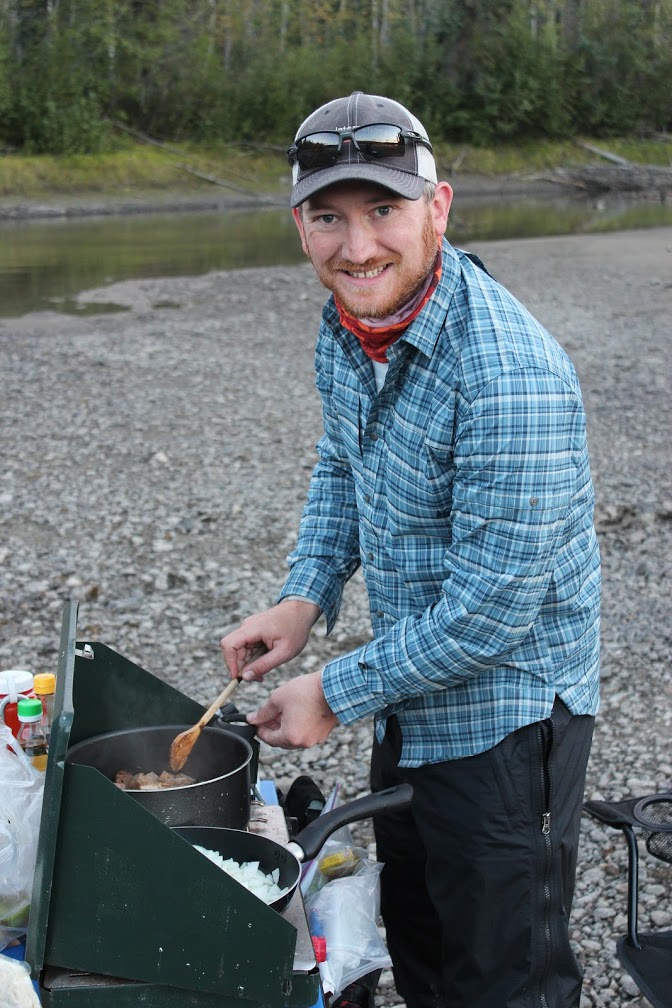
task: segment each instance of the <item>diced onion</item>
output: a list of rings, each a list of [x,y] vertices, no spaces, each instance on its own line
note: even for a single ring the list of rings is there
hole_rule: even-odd
[[[280,889],[279,882],[280,869],[276,868],[269,874],[264,873],[260,868],[258,861],[244,862],[240,863],[231,858],[225,859],[220,852],[194,844],[194,848],[231,876],[238,882],[263,901],[268,904],[272,903],[286,893],[288,889]]]

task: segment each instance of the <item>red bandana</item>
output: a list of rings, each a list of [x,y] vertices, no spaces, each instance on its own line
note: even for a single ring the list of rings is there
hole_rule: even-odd
[[[440,251],[436,259],[432,278],[422,298],[412,311],[400,321],[390,326],[369,326],[359,319],[349,315],[335,298],[335,303],[338,311],[341,324],[355,335],[359,340],[365,353],[372,359],[380,363],[387,363],[386,351],[408,327],[417,316],[431,297],[438,285],[441,275],[441,256]]]

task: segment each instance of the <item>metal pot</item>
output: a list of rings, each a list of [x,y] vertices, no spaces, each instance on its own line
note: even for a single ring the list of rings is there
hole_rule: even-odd
[[[242,736],[221,728],[204,727],[182,771],[196,780],[196,784],[153,790],[127,790],[128,794],[167,826],[193,825],[227,827],[234,829],[245,829],[250,813],[252,784],[250,768],[253,754],[251,744]],[[154,771],[159,774],[168,767],[169,750],[173,738],[191,725],[170,725],[123,729],[92,737],[75,744],[66,753],[65,762],[93,767],[113,782],[120,769],[133,773]]]
[[[225,859],[232,858],[239,863],[258,860],[260,870],[267,874],[279,869],[278,884],[284,893],[269,905],[279,912],[288,905],[300,880],[302,862],[316,856],[329,836],[342,826],[388,810],[409,806],[413,792],[410,784],[404,783],[395,787],[370,794],[337,807],[328,813],[324,813],[311,822],[286,846],[261,835],[238,830],[208,827],[182,826],[174,831],[188,842],[220,853]]]

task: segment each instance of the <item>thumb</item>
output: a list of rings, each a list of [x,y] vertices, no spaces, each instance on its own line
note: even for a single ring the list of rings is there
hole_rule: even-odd
[[[246,719],[249,724],[256,725],[269,725],[276,721],[279,725],[279,716],[281,713],[281,707],[270,698],[260,707],[255,711],[247,714]]]

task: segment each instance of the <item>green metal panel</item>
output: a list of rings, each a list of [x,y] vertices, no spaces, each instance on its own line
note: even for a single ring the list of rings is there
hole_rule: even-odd
[[[195,724],[204,712],[203,707],[171,686],[101,643],[96,642],[88,644],[95,658],[75,657],[73,682],[74,719],[70,733],[69,745],[73,745],[84,739],[113,730],[163,724]],[[78,642],[77,649],[82,650],[87,646],[84,642]]]
[[[41,994],[42,1008],[193,1008],[273,1008],[313,1008],[324,1005],[319,983],[319,974],[301,976],[293,981],[291,994],[281,1004],[275,999],[263,1002],[236,999],[167,987],[86,975],[74,976],[65,971],[49,970]]]
[[[95,769],[66,764],[45,960],[50,964],[206,992],[266,1000],[273,992],[281,1005],[283,991],[291,984],[296,930],[279,915],[203,856]],[[264,969],[259,970],[259,949],[263,949]]]
[[[53,718],[45,780],[45,786],[26,948],[26,962],[30,965],[32,978],[39,981],[43,965],[47,926],[51,900],[52,878],[56,849],[57,832],[60,814],[64,759],[68,747],[74,712],[72,694],[72,685],[75,655],[77,604],[71,601],[64,608],[62,623]]]

